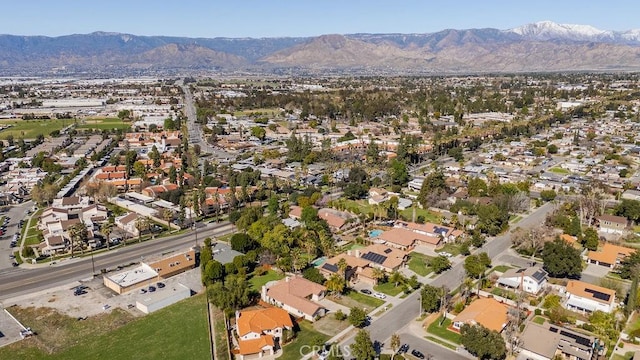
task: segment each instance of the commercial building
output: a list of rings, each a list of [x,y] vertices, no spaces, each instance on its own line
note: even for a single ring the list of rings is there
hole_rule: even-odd
[[[187,298],[191,297],[191,289],[184,285],[177,282],[177,284],[173,286],[166,286],[163,288],[159,288],[154,292],[147,292],[142,299],[136,301],[136,308],[146,314],[156,311]]]

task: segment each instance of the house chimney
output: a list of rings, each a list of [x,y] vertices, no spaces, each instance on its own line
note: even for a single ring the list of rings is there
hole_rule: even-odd
[[[360,250],[358,249],[356,249],[355,252],[355,257],[360,258],[361,256]]]

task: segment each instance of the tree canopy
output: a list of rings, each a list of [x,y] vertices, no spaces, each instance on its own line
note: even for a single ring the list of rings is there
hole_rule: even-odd
[[[580,255],[580,251],[567,242],[558,238],[557,237],[554,241],[545,243],[542,252],[542,257],[544,264],[544,268],[551,276],[556,277],[577,278],[580,276],[582,269],[582,261]]]
[[[498,332],[490,330],[480,325],[474,325],[464,324],[461,328],[461,343],[470,353],[478,357],[479,359],[494,360],[504,359],[506,356],[506,345],[504,339]]]

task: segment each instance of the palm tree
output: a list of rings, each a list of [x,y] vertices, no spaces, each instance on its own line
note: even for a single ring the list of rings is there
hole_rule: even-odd
[[[398,271],[393,271],[390,276],[389,279],[389,281],[394,283],[394,287],[397,287],[400,282],[403,282],[404,278]]]
[[[390,345],[394,353],[392,359],[395,358],[395,357],[397,350],[400,346],[400,336],[396,333],[392,334],[390,344]]]
[[[171,229],[171,225],[170,221],[172,220],[174,216],[173,212],[169,209],[164,209],[161,214],[163,219],[163,220],[167,221],[169,232]]]
[[[347,276],[346,271],[348,269],[348,265],[347,261],[343,258],[341,258],[336,265],[337,265],[338,268],[341,274],[343,279],[346,283],[347,280]]]
[[[334,274],[329,278],[325,284],[328,291],[335,294],[338,293],[342,293],[343,290],[344,292],[345,284],[345,280],[341,277],[336,274]]]
[[[101,232],[105,237],[106,238],[107,250],[111,249],[110,248],[109,236],[112,233],[114,224],[109,221],[105,221],[101,226]]]
[[[378,268],[374,267],[372,269],[372,275],[374,279],[378,282],[383,279],[386,275],[384,271]]]
[[[138,231],[138,237],[140,243],[141,239],[142,231],[148,229],[150,225],[148,219],[144,217],[138,217],[135,222],[135,226]]]
[[[80,248],[83,254],[84,250],[84,243],[88,237],[88,233],[85,225],[81,221],[71,226],[68,230],[69,236],[71,240],[71,256],[73,257],[74,252],[74,248],[76,244],[80,244]]]

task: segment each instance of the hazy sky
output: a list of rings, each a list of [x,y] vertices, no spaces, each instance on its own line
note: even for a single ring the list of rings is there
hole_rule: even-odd
[[[372,33],[428,33],[450,28],[462,29],[488,27],[506,29],[532,22],[549,20],[560,23],[587,24],[606,30],[624,30],[640,28],[640,3],[636,0],[507,0],[385,0],[257,0],[253,1],[189,0],[12,0],[3,2],[0,23],[0,34],[59,36],[97,31],[119,32],[140,35],[166,35],[196,37],[246,37],[311,36],[335,33],[345,34],[361,32]]]

